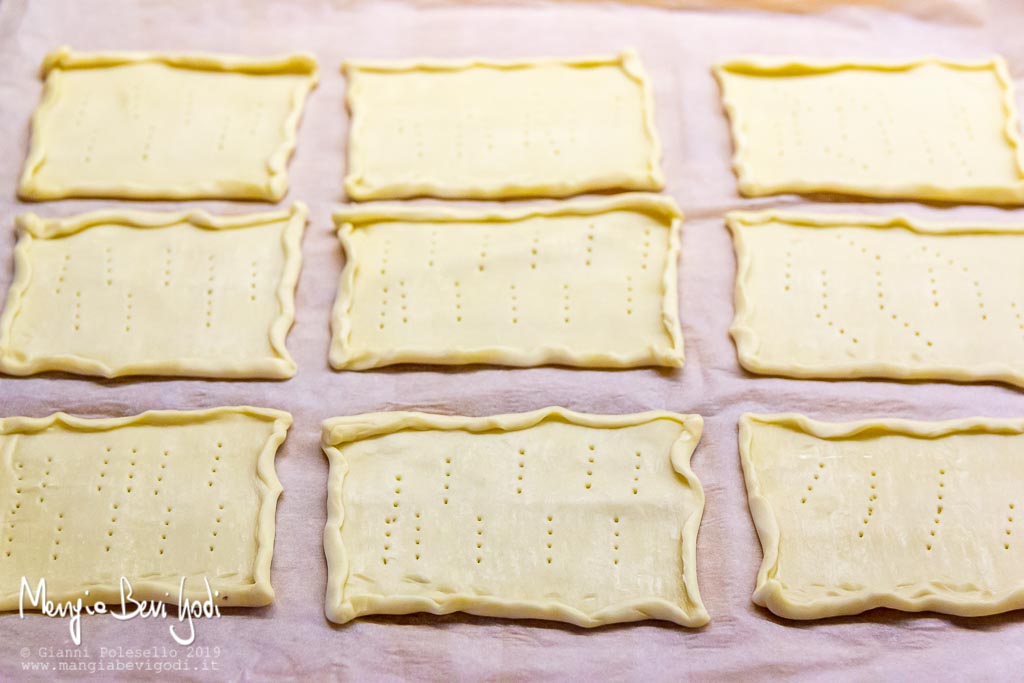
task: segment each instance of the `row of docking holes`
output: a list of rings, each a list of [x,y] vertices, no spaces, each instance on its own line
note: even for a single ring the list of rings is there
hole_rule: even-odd
[[[925,545],[925,551],[932,551],[939,538],[942,516],[945,510],[946,478],[947,471],[944,467],[937,470],[935,512],[930,524],[929,538]],[[864,515],[862,519],[862,528],[858,533],[858,538],[863,539],[872,521],[878,496],[877,491],[877,470],[870,470],[869,492]],[[1005,534],[1006,538],[1003,544],[1003,550],[1010,550],[1010,540],[1013,530],[1015,504],[1011,501],[1007,506]],[[826,466],[823,461],[817,464],[817,468],[812,477],[812,481],[806,487],[806,492],[801,498],[801,504],[807,504],[808,498],[814,492],[814,482],[818,481]]]
[[[534,149],[541,148],[554,157],[560,157],[562,153],[561,144],[571,149],[577,147],[576,126],[568,125],[560,128],[544,122],[531,115],[527,115],[522,122],[520,145],[525,154]],[[448,119],[455,126],[450,130],[452,141],[448,148],[457,160],[464,159],[466,142],[464,132],[468,130],[478,133],[483,137],[479,143],[471,141],[473,155],[485,151],[492,154],[497,147],[493,131],[505,128],[488,117],[478,117],[465,110],[456,120]],[[390,127],[395,137],[403,141],[403,148],[413,150],[417,159],[422,160],[426,158],[423,126],[417,121],[396,121]],[[502,154],[509,153],[509,145],[502,145]]]
[[[385,516],[385,526],[383,548],[385,555],[381,558],[384,565],[388,563],[386,554],[392,547],[392,525],[398,522],[402,491],[402,475],[397,473],[394,477],[394,496],[391,513]],[[522,495],[527,467],[526,449],[520,448],[517,453],[517,474],[514,491],[517,496]],[[441,494],[442,505],[447,506],[450,500],[452,457],[447,455],[444,460],[442,489]],[[593,470],[596,463],[596,446],[591,443],[588,447],[588,466],[583,484],[584,491],[591,491],[593,487]],[[632,484],[631,491],[632,495],[638,495],[642,468],[642,451],[636,451],[634,455]],[[421,557],[422,512],[414,512],[415,528],[414,544],[415,548],[414,559],[418,561]],[[477,515],[476,563],[481,563],[483,558],[483,517]],[[614,565],[619,563],[617,554],[619,550],[618,531],[619,518],[615,516],[612,521],[615,526],[613,537]],[[547,533],[549,537],[554,535],[553,516],[547,515]],[[549,551],[553,549],[553,539],[549,538],[546,546]],[[550,552],[546,563],[551,564],[552,558]]]
[[[386,327],[389,307],[393,294],[398,293],[399,317],[402,324],[408,324],[408,306],[405,279],[399,279],[396,293],[387,284],[382,287],[380,301],[378,329],[382,330]],[[453,316],[456,323],[463,323],[463,286],[461,280],[453,280]],[[516,283],[509,283],[509,321],[514,325],[518,325],[520,316],[520,300]],[[563,323],[567,325],[572,321],[572,309],[571,286],[570,282],[563,282],[561,296]],[[632,275],[627,275],[624,297],[624,308],[627,316],[633,315],[634,280]],[[592,267],[595,224],[590,224],[587,231],[584,258],[585,267]],[[647,270],[650,264],[651,242],[651,230],[648,226],[644,231],[641,270]],[[391,239],[384,239],[379,272],[382,277],[386,277],[389,271]],[[477,271],[483,273],[486,269],[490,237],[489,233],[485,233],[482,240]],[[436,228],[431,233],[431,239],[427,254],[427,267],[434,268],[436,261]],[[530,268],[534,271],[537,267],[539,235],[535,230],[532,238]]]
[[[258,100],[247,109],[247,125],[239,126],[237,111],[225,112],[221,117],[218,129],[217,144],[217,151],[222,153],[226,151],[228,135],[234,130],[242,130],[250,137],[255,136],[265,119],[265,101]],[[138,125],[142,118],[142,93],[141,86],[136,86],[128,94],[128,110],[130,119]],[[180,121],[184,128],[191,128],[193,120],[195,93],[188,89],[183,97],[184,111],[181,117],[173,120]],[[148,124],[139,154],[139,159],[144,162],[150,161],[153,142],[156,135],[156,125]],[[92,163],[98,135],[95,129],[93,133],[85,135],[86,142],[83,150],[82,161],[86,164]],[[78,107],[74,121],[74,126],[79,128],[84,125],[85,117],[89,111],[94,100],[86,97]]]
[[[555,515],[549,514],[545,516],[544,535],[544,560],[547,565],[551,565],[555,562],[556,552]],[[383,552],[381,557],[382,565],[387,566],[389,562],[389,554],[393,545],[393,531],[399,521],[398,513],[385,515],[384,524]],[[485,535],[484,516],[479,514],[475,516],[475,533],[474,562],[479,565],[484,563],[485,555]],[[421,512],[417,511],[414,515],[413,558],[417,562],[423,559],[424,549],[422,542],[423,521]],[[620,565],[620,518],[617,514],[611,518],[611,537],[610,542],[613,565]],[[396,483],[401,481],[400,475],[396,475]]]
[[[884,284],[882,270],[877,267],[874,271],[875,281],[875,292],[878,303],[878,310],[884,315],[888,315],[895,325],[902,323],[902,328],[908,332],[912,332],[915,338],[922,338],[921,329],[912,328],[910,322],[902,319],[900,315],[886,309],[890,306]],[[814,314],[816,318],[835,330],[841,336],[845,336],[848,330],[842,325],[829,317],[829,285],[827,269],[821,269],[819,281],[821,297],[820,309]],[[983,322],[990,320],[980,280],[970,279],[971,285],[977,301],[979,319]],[[934,266],[929,266],[927,270],[929,282],[928,291],[934,310],[941,307],[940,291]],[[783,291],[792,292],[793,251],[786,250]],[[1010,307],[1018,329],[1024,339],[1024,319],[1016,302],[1011,302]],[[932,253],[939,263],[945,260],[946,266],[957,267],[955,260],[945,258],[939,250],[932,249]],[[969,267],[960,265],[957,269],[969,279],[971,274]],[[848,240],[850,248],[859,249],[854,240]],[[934,347],[934,341],[924,338],[927,347]],[[851,335],[850,339],[853,344],[859,344],[859,338]],[[862,254],[869,255],[866,247],[858,247]],[[873,255],[875,261],[880,261],[882,257],[879,252]],[[922,245],[921,252],[929,252],[929,246]],[[843,235],[837,234],[837,239],[844,240]]]
[[[216,273],[216,256],[209,253],[207,261],[207,278],[204,296],[204,323],[206,328],[211,328],[214,320],[214,308]],[[103,282],[106,287],[112,287],[115,281],[113,248],[108,246],[104,249],[102,262],[103,266]],[[134,314],[134,293],[129,290],[124,293],[123,310],[123,326],[126,333],[131,332]],[[164,254],[162,287],[167,288],[171,286],[174,263],[172,249],[166,246]],[[249,271],[248,297],[251,302],[256,302],[259,270],[258,260],[251,260]],[[78,332],[81,328],[82,290],[75,290],[71,322],[73,331]],[[71,254],[66,252],[57,273],[57,285],[54,292],[57,296],[61,295],[66,281],[67,270],[72,260]]]
[[[900,135],[896,132],[896,121],[891,109],[878,110],[870,107],[866,92],[861,104],[845,102],[850,95],[837,89],[829,89],[838,101],[826,115],[836,122],[835,137],[840,144],[836,145],[825,144],[819,148],[825,156],[857,166],[864,171],[872,171],[872,165],[862,156],[857,154],[857,143],[851,143],[848,129],[848,109],[856,118],[865,119],[874,116],[873,125],[868,128],[876,140],[880,140],[888,157],[903,156],[912,150],[922,150],[927,165],[934,166],[938,163],[935,154],[937,146],[928,136],[926,126],[917,126],[913,129],[916,139],[913,144],[904,144],[897,150],[893,144],[893,138]],[[802,115],[806,112],[814,118],[815,101],[801,98],[792,101],[787,98],[780,106],[789,109],[792,138],[777,145],[777,157],[784,158],[788,150],[797,147],[807,139],[806,131],[813,128]],[[956,112],[957,116],[952,123],[955,129],[964,133],[969,143],[973,145],[975,141],[975,133],[966,106],[950,97],[948,103],[941,111]],[[952,152],[966,177],[973,178],[974,173],[961,145],[956,140],[946,137],[941,142],[941,147]],[[890,99],[880,90],[875,101],[884,102]]]
[[[117,531],[118,515],[122,505],[131,502],[132,495],[137,493],[141,478],[136,469],[138,448],[132,448],[123,496],[111,502],[109,523],[105,530],[104,552],[109,553]],[[12,557],[13,533],[17,523],[15,519],[22,508],[22,497],[29,493],[23,484],[25,462],[15,462],[15,504],[7,511],[10,518],[2,538],[6,541],[3,557]],[[109,485],[107,469],[110,465],[110,454],[113,449],[106,446],[95,490],[98,494],[115,489]],[[171,450],[163,450],[151,489],[153,497],[159,497],[167,466],[171,456]],[[161,521],[161,530],[158,554],[163,557],[173,511],[173,505],[166,505]],[[61,535],[63,531],[64,511],[59,511],[56,516],[51,560],[57,561],[60,557]],[[223,442],[218,441],[209,468],[210,473],[206,483],[207,488],[214,488],[216,475],[222,460]],[[53,460],[52,456],[46,456],[46,467],[38,483],[39,493],[37,501],[41,508],[46,502],[46,490],[49,486],[50,466]],[[222,524],[225,504],[219,502],[218,509],[209,537],[208,552],[215,552],[215,542]],[[194,529],[188,532],[192,538]]]

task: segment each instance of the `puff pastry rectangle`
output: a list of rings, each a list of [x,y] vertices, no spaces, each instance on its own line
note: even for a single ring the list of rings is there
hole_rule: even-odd
[[[298,202],[292,209],[260,214],[215,217],[203,212],[157,213],[122,210],[101,211],[63,219],[43,219],[33,214],[18,216],[19,241],[15,250],[15,275],[0,324],[0,371],[22,376],[52,370],[109,377],[143,374],[237,378],[288,378],[296,371],[284,342],[294,319],[294,293],[301,262],[300,242],[308,210]]]
[[[753,372],[809,378],[884,377],[898,379],[940,379],[958,381],[1001,381],[1024,387],[1024,226],[923,223],[900,217],[826,216],[779,212],[732,213],[727,216],[737,254],[736,315],[732,328],[742,366]]]
[[[485,616],[552,619],[587,627],[647,619],[660,619],[697,627],[709,621],[697,589],[695,552],[704,499],[702,487],[690,468],[690,457],[701,435],[701,417],[661,412],[616,416],[584,415],[555,407],[528,413],[475,418],[396,412],[336,418],[324,422],[323,445],[330,462],[328,517],[324,538],[329,570],[326,614],[340,624],[366,614],[447,613],[461,611]]]
[[[682,366],[683,346],[677,311],[677,267],[681,216],[672,200],[657,195],[627,194],[595,201],[572,201],[540,207],[486,210],[468,210],[431,206],[412,207],[385,205],[347,208],[334,214],[347,258],[334,311],[331,364],[338,369],[363,369],[404,362],[448,364],[489,363],[518,366],[552,363],[593,367]]]
[[[206,54],[140,53],[123,52],[77,53],[65,47],[46,57],[42,71],[46,81],[42,100],[32,120],[32,141],[18,192],[22,198],[39,200],[80,197],[187,199],[205,197],[280,201],[287,189],[286,165],[295,145],[296,131],[305,97],[317,83],[316,60],[308,53],[263,59]]]
[[[344,184],[349,197],[356,200],[402,198],[421,195],[454,198],[560,197],[596,190],[657,190],[663,187],[660,144],[654,127],[652,90],[637,55],[629,50],[616,57],[534,60],[503,62],[484,60],[393,62],[347,62],[344,67],[348,82],[347,101],[352,117],[349,141],[349,173]]]
[[[23,576],[34,591],[40,578],[46,578],[47,597],[55,602],[74,601],[120,603],[120,578],[129,579],[135,599],[177,603],[181,579],[185,577],[184,596],[196,601],[207,598],[204,578],[208,580],[219,606],[256,606],[269,604],[275,596],[270,582],[276,505],[281,489],[274,467],[275,454],[292,422],[289,413],[249,407],[227,407],[194,412],[154,411],[126,418],[88,419],[58,413],[45,418],[8,417],[0,420],[0,509],[4,513],[0,541],[0,611],[17,609]]]
[[[942,422],[920,422],[890,419],[843,423],[818,422],[799,415],[746,415],[740,419],[740,449],[751,512],[765,553],[752,600],[781,616],[799,620],[860,613],[879,606],[914,612],[928,610],[964,616],[982,616],[1024,607],[1024,533],[1020,516],[1024,486],[1024,420],[972,418]]]
[[[931,59],[895,64],[852,63],[814,63],[754,57],[727,62],[714,69],[723,91],[724,105],[731,120],[735,153],[733,162],[742,195],[755,196],[792,192],[831,192],[867,196],[1014,204],[1024,203],[1024,177],[1012,81],[1003,59],[965,63]]]

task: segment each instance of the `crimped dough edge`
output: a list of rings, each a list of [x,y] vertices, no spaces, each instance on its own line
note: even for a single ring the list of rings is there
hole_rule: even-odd
[[[19,238],[14,251],[15,272],[0,321],[0,373],[21,376],[50,371],[58,371],[109,378],[137,375],[202,377],[243,379],[250,378],[286,379],[295,375],[296,365],[286,347],[286,338],[295,318],[294,297],[301,265],[301,241],[308,215],[308,208],[303,202],[295,202],[289,209],[255,214],[229,215],[213,215],[201,210],[173,212],[154,212],[119,209],[102,210],[64,218],[44,219],[33,213],[18,215],[15,220]],[[180,223],[188,223],[199,229],[220,230],[244,229],[287,219],[282,238],[285,261],[277,291],[277,299],[280,311],[270,328],[269,340],[276,357],[249,363],[239,363],[229,366],[202,359],[183,359],[172,362],[159,361],[112,367],[100,361],[70,354],[45,357],[23,358],[9,347],[13,326],[32,277],[32,266],[29,254],[33,240],[57,239],[100,225],[112,224],[139,229],[166,227]]]
[[[696,573],[696,543],[705,500],[702,486],[689,464],[702,432],[703,420],[700,415],[655,411],[623,415],[599,415],[579,413],[561,407],[549,407],[530,412],[479,417],[451,416],[403,411],[373,413],[327,419],[322,423],[322,448],[330,463],[327,504],[328,518],[324,532],[324,544],[328,567],[328,577],[325,610],[328,620],[342,624],[368,614],[408,614],[418,612],[446,614],[458,611],[483,616],[522,619],[542,619],[562,621],[586,628],[649,619],[667,620],[686,627],[702,627],[710,621],[700,596]],[[661,600],[637,600],[611,606],[589,614],[555,600],[537,601],[506,600],[499,597],[460,593],[438,593],[432,597],[376,597],[356,602],[344,598],[349,572],[349,563],[341,532],[344,519],[342,491],[348,465],[340,447],[346,443],[407,430],[462,430],[474,433],[525,430],[547,420],[555,420],[586,427],[611,428],[634,426],[662,419],[679,423],[684,429],[671,448],[670,458],[673,468],[692,490],[697,500],[695,511],[687,518],[682,528],[681,551],[684,570],[681,578],[688,601],[686,608]]]
[[[287,164],[296,146],[298,125],[306,97],[317,85],[319,76],[316,59],[310,52],[262,58],[196,52],[191,53],[157,52],[77,52],[65,45],[44,57],[39,74],[45,81],[42,98],[31,119],[32,132],[29,152],[19,181],[18,194],[21,199],[38,201],[78,197],[133,199],[192,199],[211,198],[280,201],[288,191]],[[261,184],[241,182],[205,182],[159,188],[128,182],[116,184],[81,182],[62,187],[41,185],[36,181],[35,172],[44,162],[47,155],[46,140],[41,139],[42,122],[53,108],[60,95],[61,72],[72,69],[113,67],[141,63],[161,63],[173,68],[264,75],[298,74],[308,76],[292,92],[290,112],[283,125],[283,142],[266,161],[268,180]]]
[[[816,214],[786,211],[767,210],[763,211],[734,211],[726,213],[726,223],[732,234],[737,266],[734,294],[735,312],[730,331],[736,345],[740,365],[751,373],[805,379],[834,379],[883,378],[901,380],[938,380],[965,383],[993,381],[1024,387],[1024,371],[1003,363],[990,362],[972,367],[934,365],[930,367],[914,368],[895,363],[854,361],[821,365],[797,363],[777,364],[765,361],[758,356],[759,340],[749,322],[754,305],[747,281],[751,268],[752,254],[743,237],[743,228],[778,222],[804,227],[825,228],[843,226],[869,227],[879,229],[903,229],[922,234],[1024,234],[1024,224],[950,221],[924,221],[900,215],[884,216],[849,214]]]
[[[955,61],[932,56],[901,62],[826,61],[755,55],[736,58],[713,65],[712,72],[720,86],[724,109],[730,122],[730,131],[734,147],[732,166],[737,177],[739,193],[750,198],[788,193],[805,194],[826,193],[894,199],[919,199],[943,202],[966,202],[984,204],[1018,205],[1024,203],[1024,161],[1021,138],[1018,130],[1019,116],[1016,106],[1012,79],[1005,60],[998,56],[979,61]],[[956,70],[993,70],[1002,87],[1002,104],[1006,117],[1004,135],[1013,152],[1019,183],[1009,186],[982,185],[969,187],[911,183],[902,185],[847,183],[822,183],[812,180],[800,182],[763,183],[755,180],[743,154],[747,139],[739,127],[737,106],[727,91],[725,79],[729,72],[768,77],[820,74],[853,69],[893,72],[908,71],[926,65],[934,65]]]
[[[581,199],[524,207],[505,207],[490,209],[465,209],[448,205],[411,205],[388,203],[347,206],[334,211],[333,218],[342,249],[346,257],[332,314],[332,338],[329,356],[331,366],[338,370],[360,370],[405,363],[423,363],[447,365],[489,364],[522,367],[556,364],[581,367],[624,368],[655,365],[679,368],[684,365],[684,345],[678,311],[678,264],[680,253],[680,229],[684,216],[670,196],[643,193],[625,193],[598,199]],[[358,258],[351,236],[354,230],[366,224],[395,221],[422,222],[513,222],[535,217],[580,216],[600,214],[618,210],[635,211],[649,214],[669,223],[670,239],[662,281],[662,323],[669,340],[668,349],[647,349],[634,354],[582,354],[562,345],[548,345],[529,351],[510,347],[456,348],[441,353],[425,348],[411,348],[394,351],[378,351],[356,356],[350,342],[352,328],[349,315],[358,263]]]
[[[859,614],[880,607],[910,612],[931,611],[966,617],[986,616],[1024,608],[1024,587],[984,600],[973,599],[948,592],[927,594],[909,599],[889,592],[849,591],[846,595],[815,600],[796,600],[789,595],[784,584],[777,579],[781,535],[775,515],[758,481],[753,461],[753,431],[757,424],[778,426],[825,440],[839,439],[861,435],[902,435],[931,439],[957,433],[1024,434],[1024,419],[973,417],[931,422],[890,418],[871,419],[837,423],[819,421],[797,413],[764,414],[744,413],[739,420],[739,449],[750,511],[763,552],[763,559],[758,572],[752,601],[781,617],[796,620],[808,620]],[[943,590],[941,585],[922,584],[923,590]]]
[[[660,191],[666,186],[661,164],[663,150],[655,125],[653,88],[635,49],[626,49],[616,56],[561,58],[541,58],[517,60],[461,59],[434,59],[387,61],[369,60],[346,60],[341,67],[347,81],[346,104],[350,115],[349,136],[349,170],[344,182],[346,196],[355,201],[432,197],[454,199],[499,199],[536,197],[559,198],[602,190],[643,191]],[[359,142],[364,116],[358,105],[359,88],[358,77],[361,72],[398,73],[416,71],[450,72],[481,68],[504,70],[522,70],[551,64],[580,68],[618,65],[628,77],[637,82],[641,90],[644,124],[651,147],[647,173],[622,173],[582,180],[568,180],[555,184],[515,183],[481,184],[468,187],[450,187],[427,178],[410,183],[398,183],[376,186],[369,184],[363,178],[363,149]]]
[[[275,534],[277,502],[283,489],[275,470],[275,456],[292,424],[292,414],[279,410],[247,406],[225,406],[196,411],[154,410],[131,416],[114,418],[86,418],[58,412],[42,418],[20,417],[0,417],[0,435],[22,434],[42,431],[57,425],[73,430],[86,431],[106,431],[128,426],[149,425],[173,425],[212,421],[226,415],[246,415],[274,423],[274,429],[256,458],[256,473],[261,489],[261,501],[257,519],[257,549],[253,566],[253,583],[242,586],[223,586],[218,579],[209,579],[211,590],[219,590],[218,606],[259,607],[272,603],[275,596],[270,580]],[[58,603],[82,599],[82,604],[94,604],[99,601],[116,605],[121,599],[120,586],[116,584],[91,583],[66,591],[47,591],[48,599]],[[136,599],[177,603],[180,587],[178,579],[152,579],[132,581],[132,591]],[[180,595],[191,601],[202,601],[209,597],[193,580]],[[18,609],[19,598],[15,595],[0,596],[0,612]],[[33,609],[30,603],[25,609]]]

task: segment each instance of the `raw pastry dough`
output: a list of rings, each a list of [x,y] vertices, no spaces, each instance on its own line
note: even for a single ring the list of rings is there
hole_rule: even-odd
[[[756,196],[790,192],[833,192],[865,196],[1017,204],[1024,202],[1024,177],[1011,77],[1002,59],[968,63],[928,59],[899,64],[811,63],[762,58],[730,61],[715,68],[731,123],[735,147],[734,166],[742,195]]]
[[[39,578],[46,578],[47,597],[55,602],[71,601],[120,603],[119,578],[129,578],[135,599],[177,603],[181,578],[186,577],[185,596],[195,601],[207,598],[203,577],[208,579],[220,606],[258,606],[274,600],[270,577],[277,500],[282,490],[274,469],[274,457],[292,422],[289,413],[246,407],[227,407],[193,412],[153,411],[126,418],[87,419],[59,413],[43,418],[12,417],[0,419],[0,504],[4,524],[0,537],[0,610],[17,610],[23,575],[34,591]]]
[[[156,213],[121,210],[100,211],[62,219],[42,219],[33,214],[18,216],[19,241],[15,251],[15,275],[0,324],[0,371],[22,376],[52,370],[111,377],[142,374],[240,378],[288,378],[296,371],[284,341],[294,319],[294,293],[301,262],[300,242],[307,215],[306,206],[297,202],[291,209],[260,214],[214,217],[204,212]]]
[[[486,363],[525,366],[553,363],[591,367],[682,366],[683,344],[677,312],[677,265],[681,216],[673,200],[659,195],[627,194],[598,200],[579,200],[530,208],[467,210],[433,206],[383,205],[347,208],[334,214],[347,258],[334,311],[331,364],[338,369],[363,369],[404,362],[451,364]]]
[[[751,512],[764,552],[753,601],[788,619],[811,619],[859,613],[879,606],[914,612],[928,610],[966,616],[982,616],[1024,607],[1024,544],[1021,511],[1024,482],[1024,420],[972,418],[940,422],[920,422],[890,419],[828,424],[796,415],[746,415],[740,419],[740,450]]]
[[[136,53],[76,53],[65,47],[47,56],[41,69],[46,81],[43,98],[32,120],[32,143],[19,188],[21,198],[40,200],[76,197],[187,199],[205,197],[280,201],[287,189],[286,165],[293,150],[302,104],[318,78],[315,58],[307,54],[261,59],[202,54]]]
[[[421,195],[455,198],[561,197],[596,190],[659,190],[665,184],[660,166],[661,152],[653,121],[653,99],[650,85],[635,52],[627,51],[616,57],[536,60],[505,62],[483,60],[396,62],[348,62],[342,67],[348,79],[348,105],[352,116],[349,141],[349,173],[344,184],[349,197],[356,200],[402,198]]]
[[[732,213],[727,216],[737,253],[736,316],[731,331],[737,345],[741,365],[752,372],[810,378],[888,377],[897,379],[996,380],[1024,387],[1024,226],[922,223],[901,217],[827,216],[780,212]]]
[[[327,617],[340,624],[366,614],[447,613],[461,611],[485,616],[554,619],[586,627],[657,618],[688,626],[701,626],[709,621],[697,588],[695,553],[705,495],[689,464],[703,427],[700,416],[657,412],[616,416],[584,415],[557,407],[527,413],[476,418],[393,412],[330,419],[324,422],[323,445],[331,466],[328,493],[328,518],[324,538],[328,566]]]

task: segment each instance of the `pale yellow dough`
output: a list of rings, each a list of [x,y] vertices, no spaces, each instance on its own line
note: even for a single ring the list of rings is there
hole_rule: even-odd
[[[385,204],[345,208],[334,215],[347,258],[334,310],[331,364],[337,369],[363,369],[404,362],[448,364],[489,363],[522,367],[550,363],[593,367],[682,366],[683,344],[677,309],[677,268],[681,215],[671,199],[658,195],[626,194],[597,200],[577,200],[527,208],[473,209]]]
[[[204,577],[215,592],[218,606],[256,606],[269,604],[275,597],[270,581],[277,499],[282,490],[274,469],[274,457],[292,422],[289,413],[251,407],[227,407],[193,412],[153,411],[126,418],[87,419],[59,413],[43,418],[8,417],[0,419],[0,504],[4,524],[0,537],[0,610],[17,610],[23,575],[35,591],[39,578],[46,578],[47,598],[54,601],[105,602],[120,606],[120,577],[129,579],[134,598],[178,603],[180,580],[186,577],[184,596],[195,601],[207,598]]]
[[[752,600],[780,616],[794,619],[812,619],[859,613],[879,606],[914,612],[928,610],[964,616],[984,616],[1024,607],[1024,530],[1021,526],[1024,484],[1024,419],[969,418],[936,423],[889,419],[842,423],[822,423],[797,414],[765,415],[745,414],[740,421],[739,444],[751,513],[765,553]]]
[[[19,188],[21,198],[43,200],[70,197],[94,197],[184,199],[206,197],[279,201],[287,191],[287,162],[295,146],[296,131],[304,100],[318,80],[316,60],[308,53],[261,59],[208,54],[140,53],[122,52],[78,53],[64,47],[46,57],[42,70],[46,80],[43,98],[32,120],[32,143]]]
[[[813,63],[772,58],[751,58],[729,61],[715,68],[731,123],[735,152],[733,162],[742,195],[755,196],[783,193],[832,192],[863,196],[1008,204],[1024,203],[1024,177],[1012,83],[1003,59],[964,63],[933,59],[894,64],[854,63]]]
[[[294,293],[301,262],[300,242],[307,215],[306,206],[297,202],[291,209],[259,214],[215,217],[201,211],[157,213],[122,210],[100,211],[62,219],[43,219],[31,213],[17,217],[20,237],[15,252],[15,275],[0,324],[0,371],[22,376],[52,370],[109,377],[144,374],[236,378],[288,378],[296,371],[284,341],[294,319]]]
[[[329,419],[323,424],[323,447],[330,461],[327,525],[323,536],[328,564],[327,617],[340,624],[367,614],[447,613],[458,611],[487,616],[560,620],[586,627],[656,618],[695,628],[709,622],[697,588],[695,553],[705,495],[689,463],[702,431],[700,416],[658,412],[616,416],[579,414],[557,407],[526,413],[475,418],[392,412]]]
[[[781,212],[732,213],[727,216],[737,254],[736,315],[731,329],[743,367],[755,373],[811,378],[883,377],[897,379],[940,379],[966,382],[996,380],[1024,387],[1024,225],[925,223],[901,217],[828,216]]]
[[[629,50],[615,57],[528,60],[509,62],[484,60],[393,62],[347,61],[343,68],[348,80],[348,104],[352,117],[349,139],[349,173],[344,184],[348,197],[357,200],[402,198],[423,195],[453,198],[561,197],[596,190],[657,190],[663,187],[660,144],[654,127],[652,90],[635,52]]]

